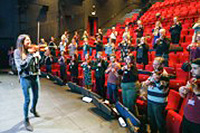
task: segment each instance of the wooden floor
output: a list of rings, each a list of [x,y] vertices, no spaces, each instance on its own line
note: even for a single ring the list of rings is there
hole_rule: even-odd
[[[81,101],[81,95],[73,93],[65,90],[69,89],[65,86],[61,87],[55,84],[51,81],[45,79],[41,79],[41,86],[39,100],[37,109],[41,117],[36,119],[32,114],[29,114],[30,118],[30,122],[34,129],[33,133],[124,133],[128,132],[126,128],[119,127],[118,121],[113,119],[109,119],[109,117],[105,117],[103,113],[96,108],[92,103],[85,103]],[[27,132],[24,127],[23,122],[23,101],[24,101],[21,88],[19,84],[18,76],[14,76],[5,74],[1,74],[0,77],[0,133],[22,133]]]

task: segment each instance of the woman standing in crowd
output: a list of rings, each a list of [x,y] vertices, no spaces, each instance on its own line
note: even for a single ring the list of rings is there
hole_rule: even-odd
[[[103,36],[102,29],[99,28],[97,33],[96,34],[97,38],[99,36],[102,42],[103,40]]]
[[[137,45],[136,49],[137,53],[136,57],[137,63],[140,63],[138,64],[142,63],[143,65],[143,70],[145,70],[145,67],[148,63],[148,55],[149,47],[146,41],[146,38],[144,37],[142,37],[140,43]]]
[[[160,39],[160,33],[159,32],[161,28],[162,30],[162,26],[160,21],[158,21],[155,23],[155,27],[152,31],[154,36],[153,45],[154,47],[155,42],[159,37]]]
[[[72,57],[69,64],[69,69],[71,76],[72,83],[73,82],[77,84],[78,84],[78,57],[75,55],[73,56]]]
[[[115,28],[116,27],[112,27],[112,31],[110,35],[110,37],[113,43],[115,44],[116,43],[116,39],[118,34]]]
[[[47,74],[51,73],[52,71],[53,55],[52,57],[51,52],[49,48],[47,47],[46,51],[44,55],[44,63],[46,66],[46,70]]]
[[[178,17],[174,17],[174,23],[170,28],[170,30],[169,30],[171,34],[171,38],[172,44],[174,44],[178,45],[180,40],[180,38],[182,27],[181,23],[178,21]]]
[[[68,46],[69,55],[71,56],[71,57],[75,55],[77,51],[77,44],[75,39],[73,38],[71,42]]]
[[[69,35],[67,29],[61,37],[61,41],[63,37],[64,38],[65,38],[66,45],[69,41]]]
[[[200,107],[200,70],[200,58],[193,60],[191,66],[192,67],[191,71],[192,75],[192,79],[189,80],[191,81],[188,81],[186,86],[183,86],[179,88],[179,92],[181,96],[181,97],[186,98],[186,103],[184,107],[184,114],[182,124],[182,132],[185,133],[199,133],[200,131],[200,115],[199,111]]]
[[[109,96],[109,100],[110,104],[113,104],[118,101],[118,89],[117,89],[120,82],[120,75],[118,74],[118,70],[122,69],[121,68],[120,64],[116,61],[116,58],[114,54],[113,53],[110,57],[110,61],[111,61],[108,67],[105,72],[106,73],[108,74],[107,85],[108,92]]]
[[[73,38],[74,40],[75,38],[75,42],[77,43],[78,46],[79,42],[80,36],[79,37],[78,31],[75,31]]]
[[[105,52],[107,56],[108,59],[110,55],[115,53],[115,45],[111,40],[111,38],[109,38],[109,42],[105,45],[104,44],[105,50]]]
[[[128,54],[128,49],[130,48],[129,45],[128,40],[122,40],[121,44],[120,42],[119,44],[120,45],[118,45],[121,50],[121,61],[125,61],[124,60]]]
[[[134,56],[132,55],[128,55],[125,59],[125,63],[126,63],[118,72],[121,76],[122,74],[122,79],[121,83],[122,93],[123,102],[124,106],[128,108],[131,112],[135,114],[134,106],[135,106],[136,101],[138,93],[139,88],[138,75],[136,65],[135,67]]]
[[[67,51],[65,50],[66,46],[67,45],[65,36],[62,36],[61,41],[59,45],[60,53]]]
[[[55,42],[55,38],[52,36],[48,46],[49,50],[50,48],[51,54],[51,55],[55,57],[56,56],[56,52],[57,46]]]
[[[135,29],[137,39],[136,37],[136,40],[137,44],[141,43],[140,42],[141,37],[143,36],[144,28],[142,24],[142,21],[140,20],[138,20],[137,23],[138,26],[136,30]]]
[[[82,68],[83,66],[84,74],[84,81],[85,87],[89,90],[91,90],[92,86],[92,79],[91,74],[92,68],[92,64],[88,53],[87,55],[86,53],[85,60],[81,65]]]
[[[165,60],[165,66],[168,67],[169,50],[170,46],[170,41],[165,35],[166,32],[165,29],[161,29],[160,32],[160,38],[157,39],[153,48],[156,50],[156,57],[163,57]]]
[[[129,30],[127,25],[125,28],[125,30],[122,36],[123,38],[123,40],[127,41],[125,40],[130,40],[130,36],[131,38],[130,33],[128,30]]]
[[[60,65],[60,77],[65,83],[67,78],[66,71],[66,61],[65,57],[64,52],[61,52],[61,55],[58,61]]]
[[[39,79],[39,61],[38,61],[40,58],[39,52],[38,54],[34,54],[36,53],[36,49],[30,49],[31,41],[29,36],[25,34],[21,34],[23,35],[19,35],[17,40],[16,47],[14,54],[15,63],[17,68],[20,80],[20,83],[23,91],[24,99],[24,120],[25,128],[29,131],[33,131],[33,127],[31,125],[29,121],[28,113],[30,100],[29,90],[32,89],[33,97],[33,101],[32,106],[30,110],[30,112],[34,114],[35,117],[39,117],[38,113],[36,111],[36,107],[38,100],[38,95],[40,86]],[[35,68],[34,66],[35,64]]]
[[[98,52],[102,52],[103,50],[103,43],[100,38],[99,36],[98,36],[94,44],[95,46],[96,44],[96,56]]]
[[[102,52],[98,52],[97,54],[97,58],[95,62],[92,64],[94,64],[92,68],[93,69],[95,70],[96,86],[97,92],[104,100],[106,98],[105,91],[105,70],[106,70],[108,65],[107,61],[103,59],[102,54]]]
[[[83,52],[84,58],[86,55],[86,54],[90,52],[90,47],[88,41],[89,40],[85,38],[84,40],[83,47]],[[91,56],[92,54],[93,53],[88,54]]]
[[[88,41],[89,37],[89,36],[86,30],[85,30],[83,34],[82,39],[83,40],[87,39]]]

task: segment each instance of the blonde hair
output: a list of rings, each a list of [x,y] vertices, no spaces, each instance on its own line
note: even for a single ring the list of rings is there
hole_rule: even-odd
[[[160,65],[161,64],[164,64],[165,62],[164,58],[162,57],[156,57],[155,56],[154,61],[158,61]]]

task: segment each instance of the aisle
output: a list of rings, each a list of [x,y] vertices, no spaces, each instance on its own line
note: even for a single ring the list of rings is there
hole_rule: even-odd
[[[34,133],[95,133],[124,133],[128,130],[121,128],[116,120],[112,120],[108,121],[94,112],[96,109],[94,105],[85,103],[80,100],[80,95],[76,94],[66,91],[67,87],[61,87],[54,84],[50,81],[45,79],[41,79],[41,87],[38,107],[38,111],[41,116],[40,118],[34,118],[32,114],[29,114],[30,118],[30,122],[34,128]],[[4,74],[0,76],[0,133],[14,133],[18,132],[22,133],[27,132],[24,127],[23,122],[23,112],[22,108],[23,102],[23,98],[22,91],[19,84],[17,76],[12,76]]]

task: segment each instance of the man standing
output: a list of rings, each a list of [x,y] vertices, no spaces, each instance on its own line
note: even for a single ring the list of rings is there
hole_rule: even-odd
[[[150,76],[147,80],[142,83],[143,88],[147,88],[147,101],[148,99],[147,105],[148,107],[147,112],[150,125],[151,133],[157,133],[158,130],[159,132],[160,133],[164,133],[166,132],[165,125],[165,116],[164,114],[165,108],[167,104],[167,99],[169,91],[169,87],[168,89],[169,83],[169,78],[167,73],[164,69],[164,59],[161,57],[157,57],[154,59],[153,66],[154,70],[152,76]]]

